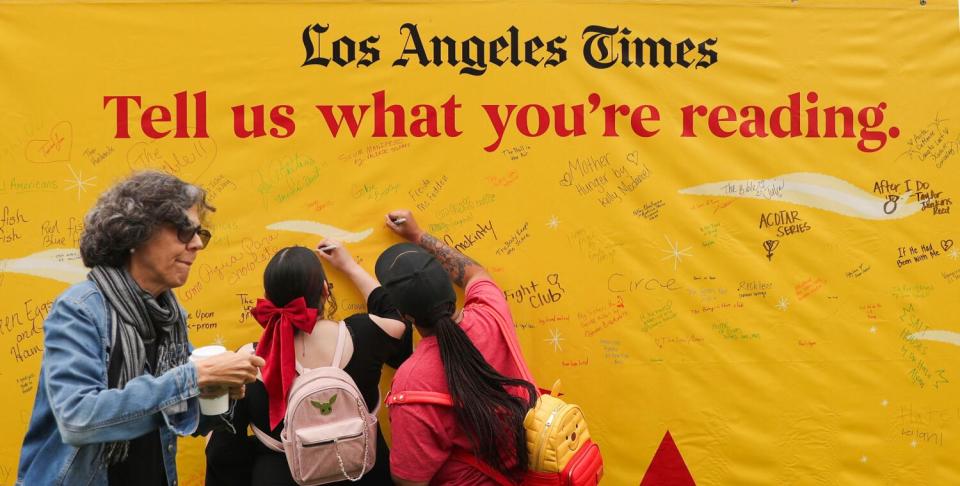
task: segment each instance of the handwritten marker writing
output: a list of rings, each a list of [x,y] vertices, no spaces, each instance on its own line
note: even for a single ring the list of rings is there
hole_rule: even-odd
[[[327,245],[319,247],[318,250],[327,254],[328,254],[338,247],[335,245],[329,244],[331,245]]]
[[[406,218],[400,217],[396,218],[391,221],[395,224],[403,224],[406,222]]]

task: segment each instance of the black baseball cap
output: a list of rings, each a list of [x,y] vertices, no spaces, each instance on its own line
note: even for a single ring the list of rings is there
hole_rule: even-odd
[[[410,243],[399,243],[390,247],[379,256],[375,265],[375,273],[382,286],[389,292],[390,298],[401,313],[413,317],[419,326],[429,326],[433,310],[442,306],[453,310],[457,298],[450,278],[440,262],[432,255],[417,245]]]

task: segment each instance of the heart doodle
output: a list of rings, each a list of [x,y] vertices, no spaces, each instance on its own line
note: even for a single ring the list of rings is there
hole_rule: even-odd
[[[953,240],[951,239],[945,239],[947,240],[942,240],[940,243],[942,248],[944,252],[948,251],[953,245]]]
[[[26,144],[25,157],[28,161],[36,163],[47,163],[69,161],[71,156],[72,146],[72,124],[67,121],[62,121],[52,126],[48,139],[36,140],[32,140]]]
[[[573,175],[571,171],[566,171],[564,175],[559,182],[560,185],[566,187],[571,186],[573,182]]]
[[[132,170],[143,170],[147,169],[163,171],[185,180],[199,180],[210,167],[216,158],[218,151],[217,143],[211,138],[202,138],[198,139],[190,139],[154,140],[146,142],[140,142],[132,146],[127,153],[127,162]]]

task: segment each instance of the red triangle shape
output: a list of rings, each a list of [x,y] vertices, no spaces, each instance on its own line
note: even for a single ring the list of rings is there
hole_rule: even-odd
[[[695,486],[695,483],[669,431],[667,431],[664,436],[639,486]]]

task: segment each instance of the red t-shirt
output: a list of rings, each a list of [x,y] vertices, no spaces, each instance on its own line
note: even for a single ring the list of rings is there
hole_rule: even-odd
[[[406,404],[389,408],[392,434],[390,457],[391,472],[394,476],[413,481],[430,481],[430,485],[483,485],[498,486],[496,482],[477,470],[465,464],[447,460],[456,446],[470,451],[470,442],[464,432],[457,427],[452,408],[425,404]],[[529,376],[528,370],[519,370],[506,342],[509,338],[519,350],[513,321],[504,294],[493,281],[484,278],[472,281],[465,291],[465,303],[460,326],[490,365],[500,373],[510,378],[523,378],[524,373]],[[395,394],[405,391],[428,391],[449,393],[436,336],[422,338],[411,356],[397,369],[390,393]],[[510,332],[505,336],[497,319],[505,321]]]

